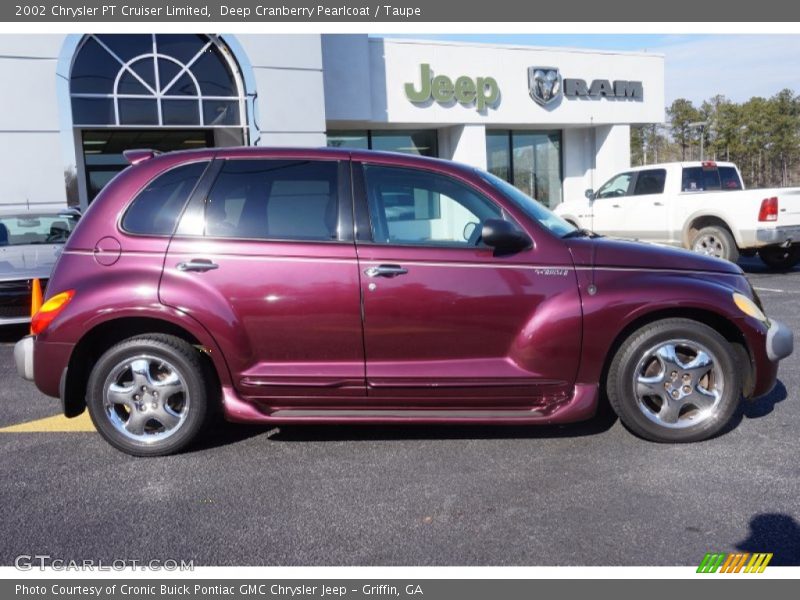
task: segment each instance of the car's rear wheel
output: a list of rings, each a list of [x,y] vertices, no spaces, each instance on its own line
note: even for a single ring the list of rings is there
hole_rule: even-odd
[[[690,249],[697,253],[724,259],[735,263],[739,257],[739,252],[732,234],[726,228],[719,226],[707,226],[699,230],[691,240]]]
[[[190,444],[201,430],[207,415],[208,395],[202,366],[196,350],[184,340],[170,335],[151,334],[134,337],[121,342],[108,349],[95,364],[88,381],[87,404],[92,419],[98,431],[110,444],[126,453],[137,456],[160,456],[178,452]]]
[[[759,249],[758,254],[762,261],[770,268],[776,270],[790,270],[800,262],[800,245],[793,245],[785,248],[777,246],[766,247]]]
[[[637,435],[653,441],[674,443],[700,441],[714,436],[731,421],[741,398],[741,381],[734,349],[724,337],[707,325],[687,319],[665,319],[645,326],[635,332],[621,345],[610,366],[606,386],[610,404],[625,425]]]

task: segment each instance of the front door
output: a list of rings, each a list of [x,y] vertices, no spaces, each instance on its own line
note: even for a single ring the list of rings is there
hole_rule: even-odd
[[[214,334],[226,357],[236,389],[242,396],[268,399],[269,407],[314,405],[321,398],[356,398],[365,396],[362,326],[358,269],[352,233],[352,205],[349,183],[349,163],[332,160],[231,159],[214,162],[218,174],[198,211],[194,199],[185,212],[167,253],[160,291],[162,301],[194,317]]]
[[[629,194],[635,180],[635,173],[628,172],[617,175],[603,185],[596,193],[592,201],[592,230],[603,235],[611,235],[624,236],[626,231],[631,230],[630,213],[633,200]]]
[[[486,219],[512,218],[501,205],[464,180],[438,172],[385,164],[364,164],[362,193],[356,209],[370,213],[369,239],[357,238],[364,312],[364,335],[369,403],[386,407],[461,407],[500,408],[529,407],[566,397],[572,389],[578,364],[581,329],[580,303],[571,259],[566,248],[556,240],[546,240],[542,230],[535,248],[504,256],[496,256],[493,250],[479,243],[481,225]],[[362,175],[356,163],[353,172]]]

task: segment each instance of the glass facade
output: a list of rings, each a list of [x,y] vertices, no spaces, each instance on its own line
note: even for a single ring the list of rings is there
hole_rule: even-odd
[[[215,36],[174,34],[107,34],[86,36],[79,48],[71,71],[70,92],[74,125],[94,127],[109,126],[149,126],[244,127],[246,122],[244,95],[232,59],[228,58],[222,43]]]
[[[486,130],[487,167],[489,172],[511,183],[523,192],[549,207],[554,207],[562,201],[562,170],[561,131]]]
[[[424,129],[422,130],[328,130],[327,135],[327,146],[332,147],[339,147],[400,152],[433,157],[438,156],[438,133],[436,129]]]

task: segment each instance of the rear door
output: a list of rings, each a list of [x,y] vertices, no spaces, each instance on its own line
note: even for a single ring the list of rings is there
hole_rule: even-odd
[[[503,408],[530,407],[570,396],[579,358],[581,327],[580,302],[571,258],[565,245],[539,231],[534,248],[500,256],[479,242],[480,225],[487,219],[516,219],[495,200],[458,177],[434,171],[393,164],[364,164],[363,171],[354,163],[357,185],[358,247],[364,307],[364,340],[367,363],[368,394],[372,405],[391,407]]]
[[[215,161],[216,174],[206,193],[191,201],[168,248],[160,289],[161,301],[193,316],[215,336],[226,357],[236,389],[245,397],[270,398],[270,406],[313,405],[321,398],[358,398],[365,394],[363,348],[359,280],[352,230],[352,207],[348,161],[314,159],[233,158]]]

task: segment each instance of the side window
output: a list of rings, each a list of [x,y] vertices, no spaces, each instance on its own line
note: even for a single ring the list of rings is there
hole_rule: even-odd
[[[205,234],[211,237],[311,241],[329,241],[337,239],[338,206],[337,181],[338,162],[332,161],[231,159],[225,163],[211,189],[206,206],[206,219]]]
[[[478,245],[482,223],[488,219],[503,219],[502,210],[492,202],[464,184],[444,175],[415,169],[365,165],[364,171],[374,242],[388,244],[466,247]]]
[[[127,232],[146,235],[171,235],[175,228],[177,220],[189,196],[208,165],[208,161],[187,164],[173,168],[152,180],[138,195],[131,204],[122,219],[122,228]]]
[[[610,180],[600,188],[594,198],[610,198],[626,196],[630,187],[631,182],[633,178],[633,173],[630,172],[617,175]]]
[[[743,189],[741,181],[737,170],[733,167],[720,166],[719,168],[719,172],[722,190],[728,190],[730,191]]]
[[[662,169],[649,170],[639,171],[637,177],[633,195],[643,195],[662,194],[664,190],[666,175],[666,170]]]

